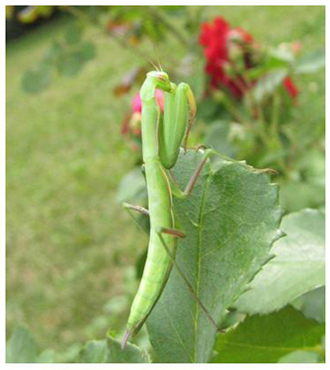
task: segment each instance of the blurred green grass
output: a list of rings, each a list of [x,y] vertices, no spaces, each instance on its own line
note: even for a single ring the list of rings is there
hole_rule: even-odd
[[[7,260],[7,327],[9,335],[16,323],[24,322],[30,327],[41,346],[62,350],[71,344],[104,335],[110,320],[97,325],[97,318],[104,317],[107,300],[125,291],[124,280],[128,267],[133,265],[146,244],[147,240],[115,201],[116,189],[122,177],[134,164],[135,158],[123,142],[120,132],[121,122],[128,109],[132,92],[122,99],[114,98],[112,91],[125,72],[145,61],[111,41],[90,31],[90,36],[97,43],[97,57],[86,66],[77,78],[57,77],[46,91],[34,96],[25,94],[20,87],[22,73],[40,59],[53,40],[62,36],[73,20],[63,19],[38,29],[7,46]],[[304,53],[324,46],[325,36],[324,7],[208,7],[206,13],[211,18],[216,15],[224,16],[234,26],[240,26],[254,35],[256,40],[269,44],[298,40],[302,43]],[[324,130],[324,72],[311,76],[305,76],[296,81],[301,92],[299,109],[296,118],[297,130],[308,135]],[[167,42],[159,50],[161,62],[173,49],[172,40]],[[116,322],[110,321],[115,329],[120,330],[126,318],[124,312]],[[151,47],[145,46],[150,55]]]
[[[54,38],[61,35],[69,25],[71,21],[63,21],[43,28],[9,46],[7,56],[7,260],[7,309],[8,331],[18,322],[26,322],[39,341],[53,348],[64,347],[68,343],[87,339],[85,328],[102,312],[105,304],[110,297],[121,292],[122,270],[131,265],[145,244],[145,240],[115,201],[116,189],[121,178],[134,163],[134,155],[125,147],[120,132],[120,127],[127,104],[113,98],[112,90],[120,75],[132,66],[131,55],[107,40],[98,41],[98,57],[76,78],[58,78],[45,92],[35,96],[25,95],[20,88],[20,81],[23,71],[39,59]],[[113,58],[113,54],[121,57]]]

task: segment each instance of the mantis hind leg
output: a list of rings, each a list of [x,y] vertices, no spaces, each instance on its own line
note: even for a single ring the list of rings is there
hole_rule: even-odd
[[[171,262],[176,269],[179,274],[186,284],[189,290],[192,295],[196,300],[199,306],[208,318],[212,324],[219,333],[224,331],[219,327],[214,319],[203,303],[198,296],[196,291],[183,272],[181,268],[170,251],[162,234],[167,233],[165,234],[170,234],[176,236],[180,236],[176,234],[178,230],[174,229],[170,229],[159,227],[155,229],[158,235],[165,250],[169,257]]]

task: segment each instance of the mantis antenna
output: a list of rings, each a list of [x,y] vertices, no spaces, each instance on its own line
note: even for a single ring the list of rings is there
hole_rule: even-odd
[[[151,39],[153,38],[149,38],[150,42],[151,41],[154,53],[156,56],[158,67],[158,69],[156,66],[156,70],[163,72],[163,71],[160,61],[159,54],[157,46],[153,40]]]
[[[148,59],[149,64],[158,71],[159,71],[159,70],[156,64],[155,65],[151,59]]]

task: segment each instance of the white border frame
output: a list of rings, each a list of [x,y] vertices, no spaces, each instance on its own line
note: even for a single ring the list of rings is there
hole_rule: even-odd
[[[175,368],[186,369],[194,367],[199,369],[218,368],[223,370],[230,369],[240,370],[241,369],[253,369],[278,368],[291,370],[296,369],[306,369],[310,370],[324,368],[327,364],[128,364],[35,364],[5,364],[5,324],[5,291],[6,267],[5,260],[6,230],[5,222],[6,216],[6,184],[6,170],[5,165],[6,141],[5,136],[6,130],[5,126],[6,120],[6,87],[4,83],[1,89],[2,118],[0,136],[1,170],[0,188],[1,190],[1,255],[1,299],[0,310],[1,314],[0,363],[4,369],[23,369],[32,370],[44,368],[56,370],[67,370],[69,367],[73,369],[90,369],[91,367],[99,369],[103,368],[122,369],[129,367],[136,369],[156,368],[161,369]],[[305,1],[254,1],[250,2],[246,1],[199,1],[175,1],[156,1],[150,2],[126,1],[122,3],[118,1],[114,2],[98,1],[96,5],[186,5],[241,6],[250,6],[254,5],[265,6],[307,6],[326,5],[326,1],[315,1],[312,3]],[[2,29],[1,48],[1,81],[6,82],[5,60],[6,62],[5,37],[5,5],[0,6],[0,18],[3,25]],[[31,4],[23,4],[26,5],[64,5],[60,2],[58,3],[50,1],[35,1]],[[91,3],[86,1],[70,1],[68,5],[91,5]],[[327,52],[330,41],[328,30],[326,26],[326,50]],[[22,1],[7,1],[6,5],[22,5]],[[326,94],[326,105],[330,104],[330,99]],[[326,88],[329,84],[329,80],[326,74]],[[329,308],[329,300],[326,298],[326,308]],[[326,325],[326,337],[329,334],[328,325]],[[326,217],[326,230],[328,229],[329,223]],[[328,181],[329,174],[326,170],[326,178]],[[326,162],[328,165],[328,156],[326,151]],[[326,202],[326,212],[328,212],[327,200]],[[328,138],[326,134],[326,142],[328,145]],[[326,20],[328,12],[326,7]],[[326,201],[328,198],[326,190]]]

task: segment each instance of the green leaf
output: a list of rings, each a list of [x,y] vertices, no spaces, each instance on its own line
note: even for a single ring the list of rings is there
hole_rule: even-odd
[[[86,343],[86,344],[83,348],[80,353],[79,360],[79,362],[84,363],[106,363],[108,358],[108,354],[109,350],[108,349],[106,340],[94,340]]]
[[[147,198],[147,194],[145,181],[140,167],[136,167],[125,175],[122,179],[117,191],[117,195],[116,199],[118,203],[127,202],[143,205],[146,203]]]
[[[53,350],[47,349],[40,353],[38,357],[36,362],[41,363],[53,363],[55,362],[54,357],[55,359],[55,352]]]
[[[121,349],[121,343],[110,337],[107,337],[107,344],[110,354],[108,358],[108,362],[117,363],[146,363],[150,362],[147,353],[135,345],[128,344],[124,351]]]
[[[254,88],[254,95],[257,102],[261,102],[266,98],[275,92],[279,86],[283,83],[283,81],[288,74],[288,73],[287,69],[283,68],[279,68],[271,71],[265,76],[259,79]]]
[[[310,184],[322,187],[325,189],[325,152],[317,149],[309,149],[306,155],[296,162],[296,166],[304,180]]]
[[[121,344],[110,336],[108,336],[106,340],[92,341],[87,342],[85,346],[81,351],[79,357],[79,362],[84,363],[148,363],[149,361],[147,354],[142,350],[138,347],[134,345],[128,344],[125,350],[121,350]]]
[[[277,310],[283,307],[301,295],[307,292],[325,284],[325,216],[321,212],[309,209],[290,214],[284,217],[280,228],[288,235],[277,241],[271,251],[277,256],[269,262],[255,278],[250,285],[251,289],[241,296],[235,306],[239,311],[251,314],[262,313],[262,314]]]
[[[43,61],[45,64],[49,64],[52,65],[60,58],[63,51],[63,47],[57,42],[52,42],[54,43],[50,46],[45,55]]]
[[[21,326],[17,326],[14,330],[10,339],[7,346],[6,353],[6,363],[33,363],[37,362],[37,350],[35,342],[30,332],[27,328]]]
[[[284,356],[277,362],[282,363],[317,363],[321,361],[320,355],[315,352],[309,351],[302,351],[298,350],[288,354]]]
[[[295,71],[297,74],[314,73],[325,66],[325,51],[323,48],[322,50],[318,50],[312,53],[307,55],[298,61],[298,62],[295,68]]]
[[[292,63],[294,60],[294,55],[290,47],[283,48],[279,47],[275,48],[272,48],[269,52],[270,57],[275,59],[275,60],[287,63]]]
[[[57,353],[56,360],[61,363],[72,363],[77,362],[77,360],[80,350],[81,352],[82,345],[77,343],[71,343],[73,344],[68,345],[63,352]]]
[[[293,61],[292,56],[285,53],[284,54],[276,52],[279,49],[271,49],[262,61],[252,68],[246,70],[247,75],[252,79],[258,79],[272,70],[282,68],[288,68],[289,64]]]
[[[280,193],[280,203],[286,211],[292,212],[304,209],[305,208],[315,208],[325,204],[325,190],[324,186],[320,186],[316,184],[303,181],[284,181],[280,183],[281,192]]]
[[[230,122],[226,121],[218,120],[210,125],[208,128],[205,141],[206,144],[214,149],[214,150],[224,154],[230,157],[234,157],[238,151],[230,141]]]
[[[18,19],[20,22],[28,24],[33,23],[39,18],[39,14],[38,10],[36,6],[28,6],[23,9],[24,10],[19,11],[18,15]]]
[[[36,6],[37,9],[39,14],[40,15],[45,18],[49,18],[52,14],[54,10],[54,6]]]
[[[94,59],[96,55],[96,48],[94,43],[85,41],[87,42],[82,43],[81,47],[79,52],[81,56],[84,61],[88,61]]]
[[[219,107],[219,103],[210,97],[206,97],[202,99],[198,105],[197,114],[197,118],[198,120],[209,121],[214,120],[214,116],[217,114],[217,110]]]
[[[206,164],[191,195],[183,200],[174,199],[175,215],[187,236],[178,243],[176,260],[196,291],[199,297],[214,319],[218,322],[225,317],[225,312],[245,289],[246,285],[269,258],[269,250],[272,243],[280,234],[278,228],[281,216],[281,211],[278,206],[278,188],[270,180],[268,175],[263,174],[244,164],[232,161],[220,161],[213,164]],[[190,292],[174,266],[169,279],[159,300],[147,321],[148,332],[159,362],[208,362],[215,339],[216,329],[209,319],[199,307],[195,298]],[[177,165],[172,170],[182,189],[186,185],[191,175],[201,161],[202,154],[189,150],[186,155],[181,152]]]
[[[313,320],[306,318],[303,314],[289,306],[277,312],[262,316],[256,315],[246,318],[244,322],[239,325],[234,329],[229,331],[225,334],[219,334],[215,348],[218,353],[211,362],[224,363],[274,363],[284,356],[294,351],[301,350],[313,351],[314,350],[320,350],[320,343],[325,331],[324,325],[320,324]]]
[[[50,83],[51,79],[51,73],[49,65],[45,63],[40,63],[42,64],[38,65],[31,69],[26,71],[23,75],[21,83],[22,84],[22,88],[25,92],[33,94],[38,93],[45,89]]]
[[[67,31],[65,35],[65,40],[67,44],[72,45],[79,44],[77,43],[81,42],[83,34],[83,27],[78,24],[73,24],[75,25],[70,26]]]
[[[90,42],[85,42],[80,44],[72,51],[62,52],[60,56],[57,60],[56,66],[59,73],[67,77],[76,76],[84,66],[86,62],[94,58],[96,54],[96,49],[94,43]]]
[[[158,43],[162,41],[163,41],[164,36],[166,35],[164,31],[166,30],[163,25],[159,22],[155,21],[154,19],[148,18],[144,17],[141,29],[142,33],[148,35],[153,41]]]
[[[306,317],[311,318],[319,322],[325,322],[325,285],[312,291],[308,292],[295,300],[292,304],[295,308],[302,311]]]
[[[178,17],[185,15],[187,12],[187,10],[185,6],[181,6],[175,5],[176,6],[171,6],[165,5],[167,6],[159,6],[164,12],[171,16]]]
[[[62,53],[62,54],[57,63],[57,69],[60,74],[64,76],[70,77],[75,76],[79,73],[83,66],[84,62],[82,57],[81,56],[80,52],[74,51],[76,52],[70,52]]]

